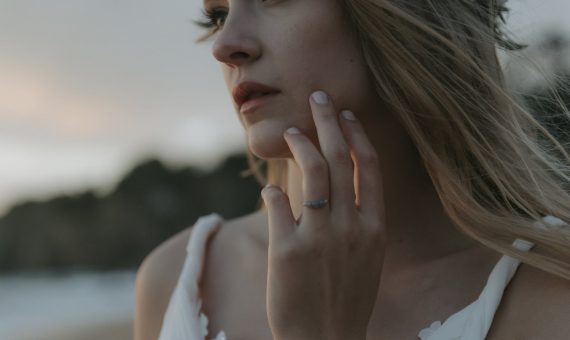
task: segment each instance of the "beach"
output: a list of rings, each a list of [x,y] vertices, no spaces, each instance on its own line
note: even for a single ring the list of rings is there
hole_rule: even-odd
[[[134,301],[135,269],[126,271],[102,272],[79,271],[63,275],[55,275],[51,273],[34,273],[0,276],[0,340],[81,340],[102,339],[113,340],[132,339],[132,322],[134,314]]]
[[[103,339],[108,340],[129,340],[133,339],[132,320],[126,320],[124,321],[113,322],[97,325],[89,325],[74,327],[68,327],[67,329],[53,330],[45,334],[37,333],[26,336],[22,336],[17,340],[99,340]]]

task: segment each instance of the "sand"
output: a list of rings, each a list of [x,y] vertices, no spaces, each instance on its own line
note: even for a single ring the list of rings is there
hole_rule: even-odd
[[[90,325],[68,328],[64,330],[53,331],[48,334],[36,334],[23,337],[16,340],[99,340],[103,339],[108,340],[133,340],[132,320],[113,323],[108,323],[97,325]]]

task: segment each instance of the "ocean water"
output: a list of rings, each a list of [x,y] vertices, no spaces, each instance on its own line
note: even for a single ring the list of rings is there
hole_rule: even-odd
[[[70,274],[60,275],[45,273],[38,273],[0,276],[0,339],[5,340],[44,339],[46,334],[56,334],[66,330],[86,328],[95,326],[103,327],[120,323],[131,323],[134,315],[135,270],[127,271],[101,272],[75,272]]]

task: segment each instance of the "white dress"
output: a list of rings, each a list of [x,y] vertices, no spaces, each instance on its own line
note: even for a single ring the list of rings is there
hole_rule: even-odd
[[[198,283],[201,277],[207,240],[223,224],[223,219],[217,212],[199,218],[195,224],[187,246],[187,256],[176,287],[172,295],[164,317],[159,340],[207,340],[208,330],[208,318],[201,310],[202,301],[200,295]],[[486,284],[477,300],[449,317],[443,322],[435,321],[430,326],[419,331],[418,340],[484,340],[489,330],[505,289],[521,262],[505,254],[496,264],[489,276]],[[533,247],[533,243],[520,239],[513,241],[513,246],[521,250],[527,251]],[[567,226],[564,222],[554,216],[546,216],[542,220],[552,226]],[[226,340],[225,331],[221,331],[211,340]]]

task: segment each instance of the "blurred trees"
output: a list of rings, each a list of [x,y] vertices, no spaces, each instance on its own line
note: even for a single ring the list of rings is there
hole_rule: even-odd
[[[227,220],[256,210],[260,188],[252,176],[241,178],[238,173],[247,168],[246,155],[232,155],[211,173],[202,173],[192,168],[173,170],[165,168],[160,162],[153,160],[143,163],[132,170],[109,195],[98,197],[91,192],[69,197],[58,197],[45,202],[28,202],[15,207],[0,220],[0,272],[29,269],[80,268],[103,269],[137,267],[147,253],[164,240],[194,223],[199,216],[216,211]]]

